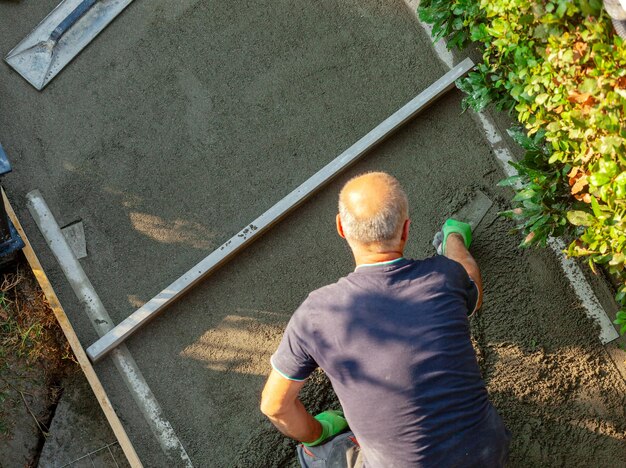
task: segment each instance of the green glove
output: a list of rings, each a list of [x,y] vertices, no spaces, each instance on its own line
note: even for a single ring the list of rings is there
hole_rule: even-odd
[[[315,416],[315,419],[321,423],[322,427],[322,435],[316,440],[309,443],[304,443],[302,444],[309,447],[318,445],[323,442],[348,429],[348,424],[346,419],[345,419],[342,411],[334,410],[327,410]]]
[[[472,233],[471,226],[467,223],[459,221],[450,218],[445,221],[442,230],[443,236],[442,249],[442,253],[445,254],[445,250],[447,238],[451,233],[458,233],[463,237],[464,241],[465,247],[469,249],[472,241]]]

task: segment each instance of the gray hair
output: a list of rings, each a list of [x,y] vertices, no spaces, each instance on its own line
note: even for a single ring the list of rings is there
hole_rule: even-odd
[[[343,189],[339,198],[339,214],[344,233],[347,238],[362,243],[384,242],[394,239],[401,229],[408,216],[408,198],[396,178],[384,173],[374,173],[384,178],[389,188],[388,196],[384,198],[381,208],[373,215],[365,218],[359,217],[350,211],[343,199]],[[362,176],[358,176],[351,180]]]

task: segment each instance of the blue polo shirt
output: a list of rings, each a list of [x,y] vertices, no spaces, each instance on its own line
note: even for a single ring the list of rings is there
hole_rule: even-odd
[[[328,376],[343,408],[346,417],[361,446],[366,467],[471,466],[477,461],[491,467],[488,452],[499,453],[499,448],[508,443],[507,431],[489,401],[470,339],[468,316],[475,308],[478,297],[477,288],[461,265],[442,255],[418,261],[405,259],[360,267],[336,283],[312,292],[291,318],[278,349],[271,359],[272,366],[287,379],[304,380],[319,366]]]

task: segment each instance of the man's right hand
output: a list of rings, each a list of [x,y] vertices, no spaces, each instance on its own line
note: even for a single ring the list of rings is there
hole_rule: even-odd
[[[454,233],[459,234],[463,239],[466,248],[470,247],[472,240],[472,233],[471,226],[467,223],[448,218],[445,222],[441,230],[435,234],[432,244],[435,248],[438,255],[445,255],[448,236]]]
[[[320,437],[313,442],[302,444],[306,446],[315,446],[320,444],[340,433],[341,433],[348,429],[348,425],[347,421],[344,417],[343,412],[336,410],[327,410],[315,416],[315,419],[319,421],[322,427],[322,433]]]
[[[442,255],[461,264],[466,271],[468,275],[474,282],[478,289],[478,300],[474,311],[481,307],[483,293],[482,280],[479,267],[467,248],[471,242],[471,228],[469,224],[449,219],[444,224],[442,230],[436,234],[433,242],[438,254]],[[436,241],[439,243],[435,246]]]

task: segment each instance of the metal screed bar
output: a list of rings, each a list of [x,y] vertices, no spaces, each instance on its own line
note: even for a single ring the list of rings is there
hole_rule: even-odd
[[[467,58],[460,63],[372,130],[353,145],[252,222],[220,247],[205,258],[90,346],[86,349],[88,356],[95,362],[124,341],[163,309],[175,301],[202,279],[214,271],[231,258],[240,250],[249,244],[329,181],[355,162],[362,156],[452,88],[456,80],[466,75],[475,66],[471,59]]]

